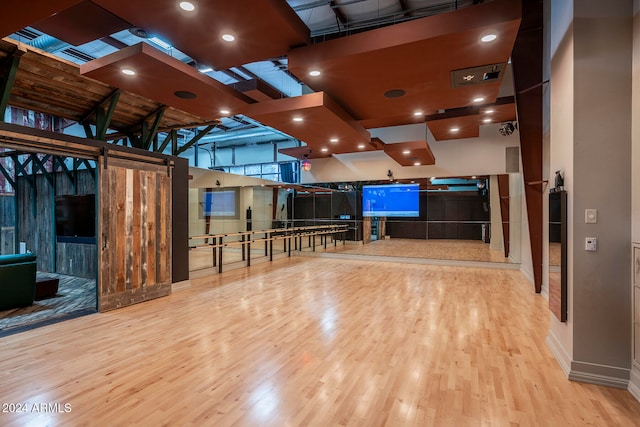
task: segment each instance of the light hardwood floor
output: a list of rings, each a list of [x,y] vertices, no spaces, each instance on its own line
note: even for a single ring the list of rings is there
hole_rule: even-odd
[[[545,344],[549,315],[547,304],[518,271],[498,270],[294,257],[192,280],[192,288],[167,297],[108,313],[91,315],[0,339],[0,403],[27,403],[26,413],[0,413],[0,425],[72,425],[323,426],[485,426],[637,426],[640,421],[640,404],[626,391],[570,382],[565,377]],[[62,413],[33,413],[33,404],[58,403]]]
[[[443,260],[484,262],[501,263],[513,263],[510,258],[505,257],[502,250],[491,249],[489,244],[476,240],[454,240],[438,239],[432,240],[392,238],[379,240],[364,244],[360,242],[349,242],[345,245],[340,241],[335,245],[329,238],[326,250],[320,237],[316,237],[315,253],[336,253],[352,255],[380,256]],[[189,252],[190,271],[194,271],[213,268],[213,251],[209,249],[196,249]],[[223,249],[223,271],[230,266],[236,267],[245,265],[238,247]],[[263,242],[252,245],[252,263],[266,260]],[[285,253],[283,241],[279,240],[273,246],[275,256],[279,256]],[[302,251],[308,253],[313,251],[310,241],[305,236]]]

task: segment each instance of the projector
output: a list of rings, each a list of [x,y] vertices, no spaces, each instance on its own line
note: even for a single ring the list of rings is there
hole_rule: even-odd
[[[504,136],[508,136],[512,134],[517,127],[514,123],[510,122],[506,122],[508,123],[503,123],[499,129],[500,134]]]

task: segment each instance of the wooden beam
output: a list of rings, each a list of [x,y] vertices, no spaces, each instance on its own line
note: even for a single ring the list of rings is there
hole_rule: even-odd
[[[16,183],[15,181],[6,170],[2,164],[0,162],[0,172],[7,180],[11,185],[15,192],[16,188]]]
[[[503,245],[505,258],[509,257],[510,247],[510,217],[509,215],[510,209],[509,178],[509,174],[502,174],[497,176],[500,205],[501,219],[503,234]]]
[[[53,163],[54,171],[58,170],[57,169],[56,163],[59,165],[62,170],[65,176],[70,180],[71,184],[75,186],[75,181],[73,176],[68,168],[65,163],[65,157],[59,156],[54,156]]]
[[[520,137],[523,173],[531,249],[535,291],[540,294],[542,288],[543,206],[544,183],[543,170],[543,84],[543,69],[542,65],[543,51],[543,8],[541,0],[522,3],[522,22],[517,36],[512,54],[512,61]]]
[[[2,65],[0,69],[1,76],[0,81],[0,121],[4,121],[4,113],[7,107],[11,92],[16,76],[20,60],[23,53],[21,50],[16,49]]]
[[[106,133],[109,128],[114,111],[120,96],[120,90],[115,90],[110,96],[108,100],[109,106],[105,109],[100,105],[96,110],[96,139],[101,140],[105,140]]]
[[[166,148],[169,142],[175,143],[171,146],[177,146],[177,131],[175,130],[171,130],[166,136],[164,140],[161,145],[160,145],[156,151],[162,153]],[[172,152],[174,151],[173,149]]]
[[[54,183],[53,178],[49,172],[43,164],[52,156],[48,154],[44,156],[42,160],[38,157],[36,153],[33,153],[29,155],[32,157],[33,164],[33,174],[35,177],[38,168],[53,189]]]

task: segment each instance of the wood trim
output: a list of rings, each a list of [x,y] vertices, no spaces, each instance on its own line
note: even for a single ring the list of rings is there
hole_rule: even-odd
[[[509,180],[509,174],[498,175],[498,187],[500,202],[500,207],[503,236],[503,245],[505,258],[509,256],[510,248],[510,203]]]
[[[542,218],[543,204],[543,84],[543,71],[542,67],[543,49],[543,24],[542,1],[523,2],[522,21],[514,47],[512,55],[512,59],[520,137],[522,162],[523,166],[523,178],[525,183],[540,183],[540,185],[524,185],[529,228],[535,292],[540,294],[542,287],[542,272],[543,222]]]

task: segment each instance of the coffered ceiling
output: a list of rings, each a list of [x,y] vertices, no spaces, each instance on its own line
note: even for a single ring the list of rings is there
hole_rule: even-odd
[[[205,123],[232,116],[268,125],[306,144],[307,150],[319,156],[381,149],[403,166],[437,162],[425,141],[410,141],[411,150],[421,149],[420,160],[397,157],[398,147],[386,147],[383,140],[372,143],[367,129],[425,122],[436,140],[457,139],[476,136],[483,123],[516,120],[513,98],[507,103],[500,90],[519,26],[521,10],[519,1],[363,0],[322,1],[314,0],[219,0],[183,2],[175,0],[89,0],[81,1],[34,1],[28,9],[12,4],[4,8],[0,34],[37,46],[57,55],[77,55],[81,64],[79,76],[198,117]],[[10,103],[25,104],[21,99],[40,96],[34,87],[30,94],[19,70],[17,81],[23,92],[12,91]],[[280,83],[286,80],[298,86],[297,91],[286,90]],[[36,43],[40,38],[54,36],[58,43]],[[293,122],[293,116],[306,117],[302,122]],[[261,73],[267,68],[275,74]],[[136,75],[122,74],[124,69]]]

